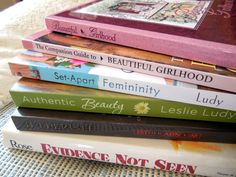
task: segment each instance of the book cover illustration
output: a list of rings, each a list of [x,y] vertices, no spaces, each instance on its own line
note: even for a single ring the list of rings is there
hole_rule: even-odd
[[[96,16],[101,16],[114,18],[118,18],[124,20],[128,20],[143,21],[149,23],[153,23],[162,24],[187,28],[196,29],[199,24],[201,20],[205,15],[212,1],[211,0],[205,1],[198,1],[194,0],[190,1],[167,1],[163,0],[153,1],[148,0],[126,1],[115,0],[113,1],[106,0],[104,1],[98,1],[93,4],[71,12],[71,15],[80,16],[78,17],[89,15],[90,18],[96,18]]]
[[[150,168],[155,168],[163,170],[189,174],[194,175],[199,175],[219,177],[231,177],[236,175],[236,171],[235,167],[236,161],[236,144],[199,142],[149,139],[141,138],[135,138],[104,136],[80,135],[78,134],[54,133],[22,131],[17,130],[10,118],[9,120],[2,130],[3,136],[3,142],[5,147],[24,150],[40,152],[47,154],[51,154],[83,159],[100,161],[110,163],[116,163],[122,165],[129,165]]]
[[[11,117],[15,125],[18,130],[27,131],[52,132],[65,133],[70,133],[90,135],[116,136],[121,137],[134,137],[145,138],[164,139],[179,140],[198,141],[213,142],[232,143],[236,143],[236,137],[234,136],[236,132],[236,124],[234,123],[213,122],[192,120],[194,121],[186,120],[182,120],[147,117],[106,114],[82,112],[77,112],[54,110],[23,108],[17,108]]]
[[[93,40],[85,38],[57,33],[53,33],[49,31],[42,31],[33,35],[27,39],[23,40],[24,48],[36,51],[46,53],[77,59],[114,67],[151,75],[182,81],[215,88],[225,90],[232,92],[236,92],[236,75],[234,71],[220,67],[212,69],[212,67],[202,67],[203,64],[194,64],[197,68],[201,68],[204,71],[193,70],[186,68],[194,62],[184,62],[185,67],[181,68],[176,66],[172,66],[173,62],[181,59],[172,59],[168,56],[163,56],[160,54],[130,48]],[[232,85],[227,84],[230,81]]]
[[[236,112],[228,110],[212,108],[203,106],[194,105],[177,102],[130,95],[82,87],[43,81],[32,79],[22,78],[10,89],[10,93],[15,104],[20,107],[35,108],[78,111],[89,112],[115,114],[128,115],[143,116],[158,117],[173,118],[197,120],[223,122],[236,122]]]
[[[29,78],[56,82],[68,84],[75,85],[83,86],[93,88],[98,88],[98,84],[99,76],[95,75],[98,74],[94,68],[96,68],[96,65],[88,62],[56,56],[45,54],[27,50],[23,52],[9,61],[9,66],[11,70],[13,75],[25,77]],[[105,67],[100,69],[107,69]],[[94,74],[89,74],[92,72]]]
[[[83,4],[75,8],[71,9],[48,16],[46,19],[47,28],[53,31],[76,35],[131,47],[189,59],[225,67],[236,68],[235,55],[236,37],[235,33],[236,17],[235,11],[236,5],[234,1],[222,0],[207,1],[203,0],[197,1],[148,1],[130,1],[106,0],[104,1],[96,0],[87,4]],[[155,20],[159,21],[156,23],[142,19],[148,16],[138,14],[142,14],[145,10],[152,11],[152,7],[158,11]],[[136,17],[139,19],[132,19],[132,14]],[[157,7],[151,6],[157,2]],[[155,17],[155,14],[149,18]],[[119,18],[115,16],[120,16]]]
[[[95,1],[85,4],[73,9],[57,14],[59,16],[80,19],[119,26],[124,26],[146,30],[148,31],[161,32],[169,34],[210,41],[218,42],[232,45],[236,45],[236,37],[234,33],[235,25],[235,2],[226,0],[179,0],[181,1],[163,0],[154,1],[146,0],[128,1],[110,0],[95,0]],[[155,11],[153,15],[146,15],[145,12],[149,14],[151,10]]]

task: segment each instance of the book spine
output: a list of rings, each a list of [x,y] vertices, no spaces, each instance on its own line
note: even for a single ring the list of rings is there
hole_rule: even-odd
[[[163,139],[189,141],[213,142],[228,143],[236,143],[235,132],[231,131],[222,131],[222,129],[211,129],[195,127],[171,126],[165,126],[157,124],[152,125],[143,123],[141,124],[137,123],[119,122],[104,122],[93,120],[87,120],[61,119],[53,118],[55,119],[50,119],[42,117],[34,116],[20,116],[14,115],[11,117],[17,129],[23,131],[55,132],[60,133],[68,133],[90,135],[116,136],[121,137],[133,137],[142,138]],[[129,119],[133,119],[132,117]]]
[[[45,91],[41,92],[33,91],[33,92],[10,90],[10,93],[15,104],[20,107],[37,108],[59,110],[66,110],[88,112],[106,113],[111,114],[132,115],[143,116],[173,118],[187,119],[198,120],[204,120],[220,122],[236,122],[236,113],[232,111],[212,108],[175,102],[168,101],[156,99],[151,99],[145,98],[136,99],[128,97],[121,99],[118,98],[116,99],[108,97],[95,96],[91,95],[76,94],[72,95],[68,94],[52,93]]]
[[[133,58],[122,56],[103,53],[99,53],[94,51],[88,50],[83,50],[83,49],[48,43],[40,41],[34,41],[34,39],[23,39],[23,46],[27,49],[49,54],[62,56],[70,58],[82,60],[90,62],[128,70],[146,74],[156,76],[167,78],[174,79],[186,82],[210,87],[225,90],[232,92],[236,92],[236,77],[228,76],[207,72],[180,67],[173,66],[145,60],[141,58]],[[230,82],[231,84],[227,84]]]
[[[115,79],[117,78],[100,77],[99,82],[99,88],[101,89],[137,95],[148,97],[180,102],[209,107],[229,110],[236,111],[236,95],[231,93],[210,91],[199,89],[193,88],[179,87],[168,85],[144,82],[140,82],[132,80],[126,81],[128,80]],[[82,51],[79,49],[62,46],[51,44],[46,44],[39,42],[33,41],[28,41],[32,47],[28,49],[50,54],[57,55],[59,51],[63,51],[62,56],[70,58],[74,58],[73,54],[77,54],[77,59],[82,59],[79,57],[84,57],[87,61],[92,62],[96,61],[97,63],[101,64],[105,62],[109,65],[110,60],[117,60],[112,56],[106,55],[108,56],[102,56],[92,51]],[[130,89],[126,89],[124,88],[134,87],[134,90]],[[144,91],[140,92],[140,88],[144,88]],[[114,86],[116,85],[121,85],[118,87]],[[24,41],[26,46],[26,41]]]
[[[236,55],[235,51],[235,47],[231,45],[227,45],[194,39],[178,36],[171,35],[167,34],[154,32],[141,30],[118,26],[112,27],[111,25],[98,23],[94,22],[86,21],[86,23],[82,20],[72,19],[54,16],[50,16],[46,18],[46,25],[49,30],[80,36],[84,37],[108,42],[132,47],[140,49],[145,50],[156,52],[189,59],[194,59],[198,61],[217,65],[232,68],[236,68],[236,63],[235,65],[234,59]],[[66,30],[72,28],[76,30]]]
[[[127,144],[121,143],[121,141],[126,142],[124,138],[119,138],[119,142],[108,138],[107,136],[108,142],[106,138],[80,135],[81,136],[64,136],[63,134],[47,133],[38,132],[10,131],[3,129],[3,140],[4,146],[9,148],[40,152],[46,154],[50,154],[63,156],[82,159],[92,160],[123,165],[127,165],[150,168],[161,169],[161,170],[177,172],[194,175],[199,175],[219,177],[226,176],[235,176],[236,172],[235,168],[224,166],[229,163],[230,159],[221,159],[220,164],[215,157],[210,158],[201,154],[192,154],[189,152],[185,154],[177,155],[175,151],[169,147],[162,149],[158,147],[153,148],[148,146],[141,146],[135,143],[133,144]],[[133,142],[136,140],[128,139]],[[162,144],[165,144],[164,140]]]

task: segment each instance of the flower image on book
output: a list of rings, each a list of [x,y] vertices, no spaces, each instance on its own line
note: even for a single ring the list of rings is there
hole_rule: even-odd
[[[130,47],[172,56],[220,66],[235,69],[236,65],[235,59],[236,53],[235,19],[236,17],[235,12],[236,2],[231,0],[183,0],[179,1],[175,0],[164,0],[160,1],[148,0],[123,1],[113,0],[93,0],[77,7],[50,15],[45,19],[47,28],[52,31],[78,36]]]
[[[21,40],[24,51],[14,51],[17,55],[8,61],[9,70],[13,77],[17,76],[17,80],[8,90],[12,102],[2,111],[5,125],[1,127],[1,144],[10,149],[5,156],[8,161],[9,155],[23,155],[30,164],[26,164],[29,171],[33,170],[33,174],[57,176],[61,175],[72,176],[90,175],[94,171],[96,176],[164,176],[183,176],[193,177],[197,175],[213,177],[236,177],[236,0],[87,0],[80,4],[79,0],[74,7],[67,8],[67,2],[62,4],[63,9],[48,15],[46,8],[39,18],[44,18],[44,25],[46,29],[35,31],[28,36],[23,35]],[[0,177],[20,173],[15,171],[7,170],[0,172]],[[58,158],[74,158],[81,163],[65,161],[58,163]],[[49,162],[53,169],[45,169],[44,161]],[[110,171],[106,163],[114,163],[114,170]],[[43,153],[38,157],[26,151]],[[96,162],[88,162],[89,167],[85,167],[83,160]],[[60,171],[55,168],[54,160],[59,165]],[[132,173],[127,166],[135,167]],[[20,162],[17,171],[22,170],[22,166]],[[101,166],[97,167],[98,162],[102,162]],[[67,165],[69,169],[64,168],[63,164]]]
[[[137,113],[138,114],[147,114],[150,109],[148,106],[148,103],[142,102],[139,103],[134,106],[135,113],[136,111]]]
[[[142,21],[146,22],[151,23],[161,24],[174,26],[195,29],[199,25],[207,11],[211,3],[210,0],[205,1],[187,0],[176,1],[166,0],[153,1],[147,0],[140,0],[132,1],[122,0],[124,1],[116,0],[113,1],[107,0],[103,1],[97,1],[93,4],[71,12],[71,15],[77,16],[80,18],[92,18],[96,19],[98,15],[99,16],[117,18],[124,20],[129,20]]]

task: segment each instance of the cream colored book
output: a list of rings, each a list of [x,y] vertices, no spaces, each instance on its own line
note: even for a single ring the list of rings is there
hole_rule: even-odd
[[[11,118],[4,127],[2,131],[4,145],[9,148],[19,149],[29,151],[35,151],[44,153],[65,156],[75,158],[91,160],[112,163],[158,169],[194,175],[200,175],[218,177],[236,177],[236,144],[228,144],[195,142],[147,139],[137,138],[127,138],[103,136],[93,136],[73,134],[50,133],[23,131],[17,130]]]

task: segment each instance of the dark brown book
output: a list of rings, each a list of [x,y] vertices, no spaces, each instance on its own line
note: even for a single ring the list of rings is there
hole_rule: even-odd
[[[180,120],[176,119],[167,119],[148,117],[127,116],[106,114],[79,112],[68,111],[50,110],[39,109],[19,108],[12,114],[12,119],[15,125],[18,130],[29,131],[55,132],[64,133],[111,136],[127,137],[148,138],[178,140],[201,141],[213,142],[236,143],[236,124],[232,123],[222,123],[203,121]]]

